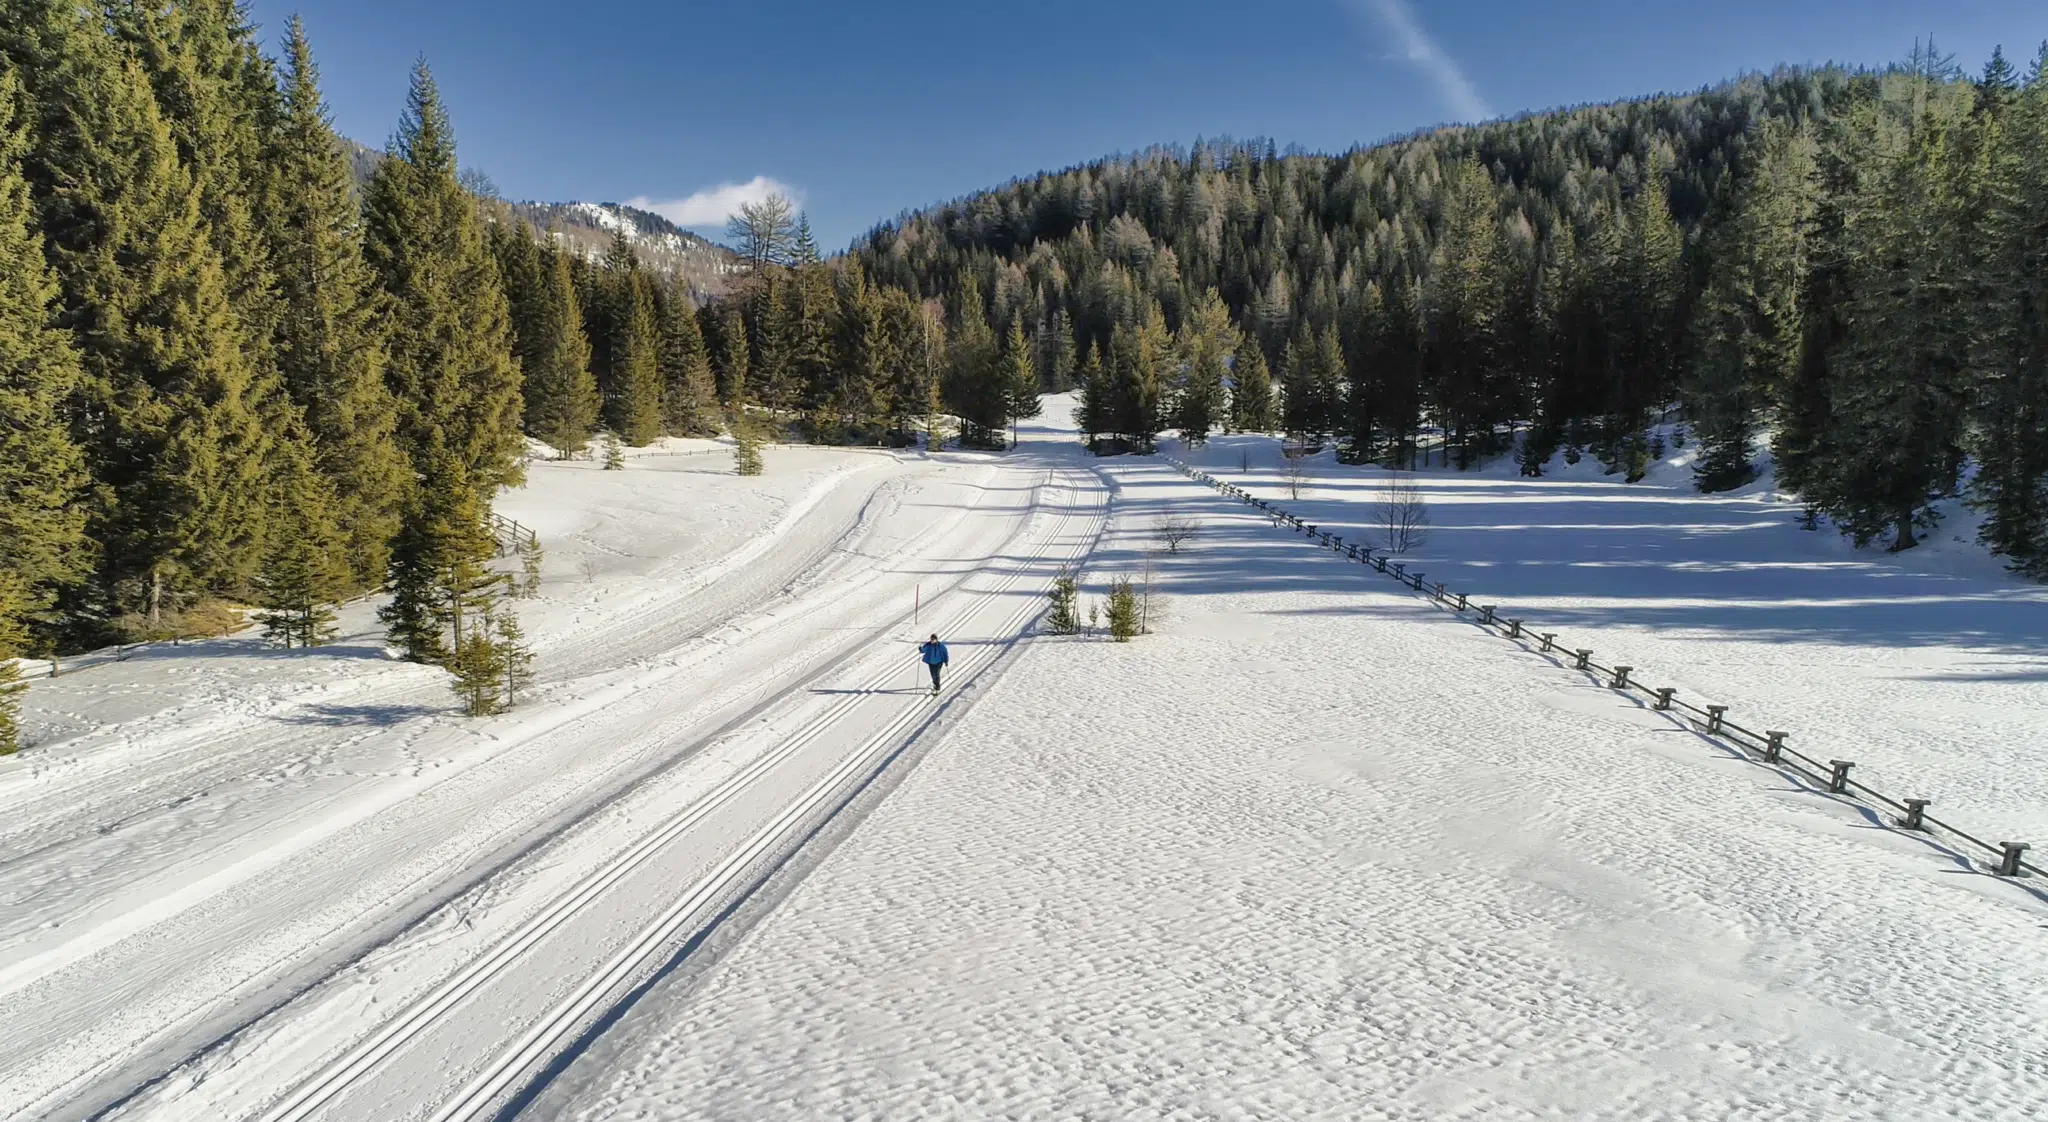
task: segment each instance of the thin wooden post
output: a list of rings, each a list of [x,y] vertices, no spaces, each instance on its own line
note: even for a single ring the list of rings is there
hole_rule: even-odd
[[[1766,736],[1767,740],[1764,759],[1768,763],[1776,763],[1780,762],[1783,744],[1786,733],[1779,731],[1767,731]]]
[[[1670,709],[1675,689],[1669,687],[1656,689],[1657,699],[1653,706],[1654,710],[1666,711]]]
[[[1580,670],[1588,670],[1590,657],[1593,652],[1589,649],[1580,649],[1575,651],[1576,658],[1574,668]]]
[[[1633,667],[1627,666],[1616,666],[1613,671],[1612,688],[1619,689],[1626,689],[1629,685],[1628,677]]]
[[[1493,605],[1483,605],[1481,609],[1481,615],[1480,622],[1484,625],[1492,625],[1495,621],[1495,614],[1497,610],[1497,606]]]
[[[1723,718],[1728,707],[1724,705],[1710,705],[1706,706],[1709,716],[1708,725],[1706,731],[1711,734],[1719,734],[1722,730]]]
[[[1508,619],[1509,629],[1507,636],[1510,639],[1517,639],[1521,638],[1522,632],[1523,620],[1519,619]]]
[[[1931,802],[1927,799],[1906,799],[1902,801],[1907,811],[1907,815],[1897,823],[1900,828],[1910,830],[1924,830],[1924,810]]]
[[[1554,648],[1555,633],[1543,633],[1540,637],[1542,642],[1541,651],[1545,653],[1551,652]]]
[[[2031,847],[2027,843],[2009,841],[2000,841],[2000,845],[2004,853],[1996,870],[1996,875],[2010,877],[2021,875],[2020,865],[2022,853]]]

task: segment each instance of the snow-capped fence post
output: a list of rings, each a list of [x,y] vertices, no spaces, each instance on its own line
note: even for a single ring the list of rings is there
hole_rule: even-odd
[[[1627,689],[1629,685],[1629,675],[1633,668],[1623,665],[1614,668],[1611,686],[1615,689]]]
[[[1705,731],[1710,734],[1719,734],[1722,730],[1723,718],[1728,707],[1724,705],[1707,705],[1706,709],[1709,717],[1708,723]]]
[[[1853,762],[1840,760],[1829,760],[1831,771],[1828,790],[1832,793],[1843,793],[1846,789],[1849,770],[1854,766]]]
[[[2000,841],[2000,846],[2003,852],[2000,862],[1996,870],[1996,875],[2009,877],[2020,876],[2020,865],[2022,853],[2031,847],[2026,843],[2007,841]]]
[[[1462,612],[1468,610],[1468,594],[1463,592],[1457,593],[1457,611]]]
[[[1907,813],[1905,818],[1898,820],[1897,824],[1901,829],[1912,830],[1924,830],[1924,811],[1931,801],[1927,799],[1910,799],[1901,800]]]
[[[1507,622],[1510,627],[1506,638],[1513,639],[1520,639],[1522,635],[1523,620],[1510,618]]]
[[[1386,572],[1388,565],[1387,559],[1383,556],[1376,556],[1372,559],[1377,571],[1382,573]]]
[[[1786,733],[1779,731],[1767,731],[1764,761],[1773,764],[1780,762]]]
[[[1593,652],[1589,649],[1577,649],[1575,653],[1575,658],[1574,668],[1582,671],[1590,669],[1589,661]]]
[[[1393,563],[1391,567],[1393,568],[1396,579],[1405,582],[1404,563]]]
[[[1493,605],[1482,605],[1481,610],[1480,624],[1490,626],[1494,623],[1497,606]]]
[[[1440,602],[1444,601],[1447,597],[1446,587],[1445,582],[1438,582],[1435,587],[1434,599]]]
[[[1541,643],[1541,651],[1548,654],[1554,650],[1554,641],[1556,637],[1555,633],[1544,633],[1540,635]]]
[[[1423,590],[1424,586],[1423,574],[1418,573],[1411,575],[1412,587],[1419,591]]]
[[[1673,696],[1676,692],[1674,688],[1667,687],[1656,689],[1657,699],[1652,708],[1659,711],[1668,711],[1671,707]]]

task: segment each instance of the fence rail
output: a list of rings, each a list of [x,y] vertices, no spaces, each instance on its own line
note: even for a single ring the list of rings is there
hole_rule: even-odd
[[[1372,568],[1425,595],[1433,605],[1460,615],[1478,609],[1474,623],[1530,650],[1605,682],[1610,689],[1647,698],[1653,711],[1685,714],[1692,729],[1738,749],[1747,759],[1795,772],[1837,794],[1896,811],[1898,816],[1879,816],[1897,830],[1927,833],[1972,847],[1989,856],[1986,864],[1996,876],[2044,875],[2043,867],[2023,857],[2031,846],[2018,841],[1989,842],[1927,812],[1931,799],[1893,798],[1851,777],[1854,761],[1815,759],[1786,744],[1788,732],[1773,730],[1758,732],[1728,720],[1729,705],[1695,704],[1678,699],[1676,688],[1649,686],[1635,678],[1636,667],[1624,665],[1605,666],[1593,661],[1591,649],[1569,647],[1553,632],[1530,632],[1528,619],[1501,617],[1498,604],[1472,604],[1472,593],[1449,590],[1443,582],[1429,583],[1422,572],[1407,572],[1410,563],[1395,561],[1387,551],[1349,542],[1235,485],[1225,482],[1168,455],[1165,459],[1183,474],[1262,512],[1274,525],[1299,531],[1323,547]]]
[[[533,530],[516,521],[492,512],[488,516],[490,530],[498,545],[499,556],[537,547],[537,535]]]

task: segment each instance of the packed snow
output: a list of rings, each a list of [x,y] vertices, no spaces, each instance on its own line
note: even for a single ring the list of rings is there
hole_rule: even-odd
[[[765,478],[738,479],[717,442],[665,442],[610,473],[589,462],[542,462],[497,508],[540,534],[548,579],[520,614],[541,655],[535,695],[504,718],[459,720],[441,673],[392,660],[365,601],[345,610],[343,642],[314,652],[264,650],[253,637],[139,650],[33,687],[27,751],[0,766],[0,1103],[31,1119],[1197,1118],[2025,1119],[2048,1113],[2048,968],[2036,953],[2048,892],[2006,879],[1466,622],[1147,457],[1088,458],[1073,439],[1070,398],[1052,398],[1009,455],[774,449]],[[1432,521],[1410,564],[1757,727],[1785,728],[1808,754],[1857,760],[1858,776],[1994,837],[2048,838],[2048,779],[2027,749],[2048,731],[2048,595],[2008,578],[1953,524],[1929,550],[1887,557],[1803,529],[1767,480],[1728,497],[1691,495],[1682,453],[1633,486],[1563,462],[1533,481],[1507,467],[1419,473]],[[1167,450],[1355,540],[1370,540],[1381,471],[1318,460],[1294,499],[1271,438],[1234,436]],[[1114,575],[1152,573],[1154,635],[1029,636],[1054,572],[1079,559],[1092,605]],[[936,628],[953,644],[955,678],[939,701],[925,697],[913,642]],[[1193,543],[1166,554],[1153,530],[1166,511],[1199,523]]]

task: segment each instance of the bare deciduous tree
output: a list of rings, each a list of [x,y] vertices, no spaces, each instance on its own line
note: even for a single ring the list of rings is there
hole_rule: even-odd
[[[758,273],[768,265],[787,263],[796,235],[793,205],[787,197],[778,193],[769,195],[757,202],[744,202],[728,220],[727,235],[750,273]]]
[[[1421,489],[1412,476],[1389,472],[1379,491],[1376,521],[1390,553],[1401,554],[1424,543],[1430,519],[1427,504]]]
[[[1160,544],[1164,545],[1169,553],[1177,553],[1180,546],[1193,537],[1200,527],[1198,522],[1180,514],[1163,515],[1154,522],[1154,537]]]
[[[1311,482],[1310,466],[1306,449],[1298,444],[1290,443],[1284,447],[1281,468],[1282,479],[1288,489],[1290,498],[1298,500]]]

